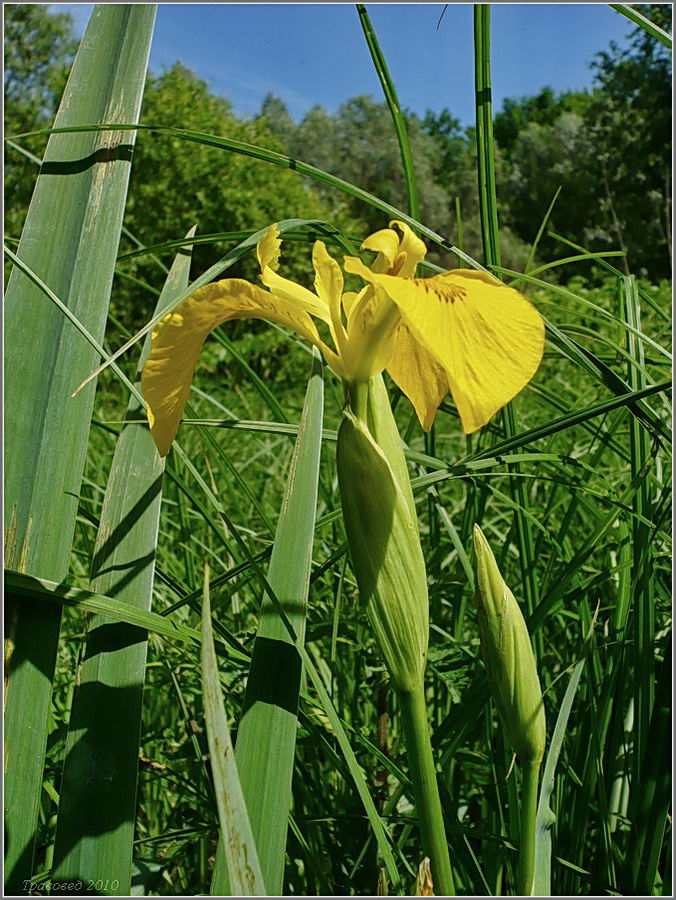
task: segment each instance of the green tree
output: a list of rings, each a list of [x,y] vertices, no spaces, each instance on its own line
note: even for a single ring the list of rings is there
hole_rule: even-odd
[[[598,185],[591,171],[593,151],[591,139],[582,117],[574,112],[562,112],[549,123],[524,122],[511,148],[499,185],[507,221],[523,241],[530,243],[535,238],[544,216],[559,187],[561,191],[549,222],[549,228],[581,242],[594,241],[599,237],[599,214]],[[559,258],[570,254],[563,244],[545,238],[542,244],[548,258]]]
[[[585,118],[594,146],[593,171],[601,187],[602,226],[606,243],[611,239],[626,251],[629,269],[656,278],[669,276],[671,268],[671,135],[672,131],[671,92],[671,57],[666,48],[640,28],[633,30],[629,49],[622,50],[612,43],[608,52],[599,54],[595,63],[596,87]],[[671,26],[671,5],[636,7],[666,30]]]
[[[458,170],[461,166],[468,142],[466,134],[459,120],[451,115],[448,109],[444,109],[438,114],[428,109],[422,121],[422,129],[433,139],[435,146],[435,155],[433,163],[433,171],[436,181],[452,191],[454,187],[453,180]]]
[[[180,238],[196,223],[200,234],[244,230],[257,230],[276,220],[293,217],[326,219],[329,212],[310,185],[291,172],[283,171],[256,160],[166,135],[140,131],[135,150],[125,224],[135,237],[147,245]],[[149,76],[142,107],[142,121],[147,124],[183,127],[265,146],[283,152],[284,147],[270,130],[265,117],[242,122],[233,115],[228,101],[211,93],[206,83],[179,62],[159,76]],[[143,318],[154,301],[122,279],[113,297],[116,312],[131,310]],[[151,259],[142,257],[124,263],[123,270],[157,287],[163,276]],[[201,272],[224,254],[223,244],[196,246],[194,254],[194,272]],[[230,275],[257,276],[253,258],[228,271]],[[304,247],[286,244],[285,259],[289,265],[306,254]]]
[[[545,87],[537,95],[516,99],[507,97],[503,102],[502,108],[494,117],[494,137],[503,152],[509,157],[514,149],[522,131],[533,123],[543,126],[552,126],[564,112],[582,114],[589,103],[589,95],[584,92],[566,92],[557,95],[550,87]]]
[[[320,107],[313,107],[301,122],[290,144],[292,155],[326,170],[370,192],[405,211],[407,201],[399,148],[393,126],[390,111],[385,103],[378,103],[368,95],[350,98],[333,117]],[[431,227],[448,233],[451,219],[450,199],[447,193],[434,176],[437,152],[436,144],[415,115],[407,114],[406,119],[420,196],[423,220]],[[386,217],[379,211],[359,201],[348,201],[347,208],[353,217],[362,221],[365,229],[373,230],[384,227]],[[328,188],[324,193],[342,206],[345,201]]]
[[[498,176],[499,195],[505,203],[509,224],[521,239],[531,241],[558,186],[562,188],[549,225],[555,230],[593,250],[620,249],[626,253],[625,269],[654,278],[669,277],[671,238],[671,66],[668,50],[642,29],[635,28],[626,51],[614,44],[594,62],[595,80],[591,93],[568,92],[557,96],[549,87],[533,97],[506,100],[495,118],[495,137],[507,164],[502,178]],[[670,6],[638,7],[666,30],[670,23]],[[542,245],[549,259],[570,253],[562,244],[544,239]]]
[[[279,138],[283,145],[287,147],[292,136],[296,130],[296,126],[283,100],[273,93],[268,93],[265,97],[262,103],[259,115],[259,119],[263,120],[270,132]]]

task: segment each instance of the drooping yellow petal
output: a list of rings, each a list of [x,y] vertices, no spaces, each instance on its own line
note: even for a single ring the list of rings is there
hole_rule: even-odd
[[[161,456],[166,455],[176,434],[186,405],[195,366],[205,339],[214,328],[231,319],[247,317],[262,319],[288,326],[324,350],[328,350],[320,340],[314,324],[308,314],[293,305],[280,300],[258,287],[240,279],[224,279],[199,289],[159,322],[152,336],[152,349],[143,369],[141,382],[143,395],[148,405],[148,419],[151,433]]]
[[[374,273],[355,258],[345,258],[345,269],[382,288],[398,307],[412,334],[445,370],[465,433],[472,433],[485,424],[495,412],[512,399],[529,381],[539,366],[544,348],[544,324],[535,307],[518,292],[503,285],[488,274],[471,270],[456,270],[426,279],[411,279]]]
[[[414,233],[407,224],[399,220],[393,220],[389,223],[391,229],[394,225],[402,234],[399,245],[398,254],[404,254],[404,259],[396,273],[402,277],[409,277],[414,275],[417,265],[426,257],[426,245]]]
[[[393,380],[412,403],[424,430],[429,431],[440,403],[449,392],[448,379],[445,371],[421,343],[415,340],[406,324],[401,322],[394,335],[394,345],[386,368]]]
[[[281,241],[279,238],[279,231],[276,224],[272,224],[264,236],[258,243],[256,247],[257,256],[261,272],[268,266],[275,273],[279,266],[279,261],[281,253]]]

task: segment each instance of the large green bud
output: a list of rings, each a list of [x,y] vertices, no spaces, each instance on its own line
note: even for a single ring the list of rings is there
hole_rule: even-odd
[[[546,727],[543,697],[528,629],[519,605],[502,577],[492,552],[479,526],[475,524],[473,536],[477,578],[477,604],[481,646],[493,698],[514,750],[522,763],[539,762],[543,757],[546,740]]]
[[[338,433],[337,466],[344,521],[357,582],[374,633],[395,686],[398,690],[406,692],[419,688],[423,680],[429,632],[427,582],[410,482],[400,439],[382,377],[378,376],[359,386],[361,397],[346,410]]]

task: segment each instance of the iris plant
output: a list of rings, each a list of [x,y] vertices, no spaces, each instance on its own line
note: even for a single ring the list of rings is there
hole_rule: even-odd
[[[423,848],[430,860],[436,894],[453,895],[454,887],[426,715],[424,676],[429,627],[427,581],[410,481],[403,450],[382,377],[384,369],[413,404],[423,429],[430,430],[439,403],[451,392],[465,434],[478,430],[528,383],[541,361],[545,330],[539,313],[522,295],[482,271],[458,269],[425,278],[416,278],[416,269],[425,256],[425,246],[406,224],[397,220],[364,240],[361,249],[375,254],[369,266],[353,256],[343,259],[343,269],[319,240],[313,247],[314,290],[293,282],[278,273],[281,242],[273,224],[257,246],[261,285],[232,277],[198,289],[157,325],[141,379],[151,432],[161,455],[167,454],[179,427],[202,344],[213,329],[231,319],[250,317],[285,325],[320,349],[328,365],[345,383],[346,402],[337,442],[337,467],[344,521],[360,594],[399,700]],[[365,282],[358,292],[344,290],[344,270]]]

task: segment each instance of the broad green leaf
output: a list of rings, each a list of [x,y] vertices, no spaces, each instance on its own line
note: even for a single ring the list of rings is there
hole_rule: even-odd
[[[301,681],[301,659],[269,598],[264,597],[236,743],[236,758],[266,887],[271,894],[282,894],[288,820],[291,807],[298,704]],[[300,642],[304,637],[316,512],[323,412],[322,365],[315,356],[313,373],[310,380],[287,481],[287,488],[278,522],[267,579],[286,611]]]
[[[116,123],[138,119],[155,13],[153,5],[96,6],[78,51],[54,125],[61,129],[87,122],[113,126],[99,132],[53,135],[49,140],[16,256],[55,293],[98,342],[102,341],[128,183],[134,134],[115,130]],[[70,394],[97,361],[97,354],[25,273],[15,266],[9,280],[5,304],[5,396],[7,420],[13,424],[7,431],[5,485],[6,565],[59,583],[67,574],[95,388],[94,383],[74,401]],[[49,705],[60,623],[60,609],[37,601],[30,605],[16,602],[9,593],[6,612],[7,678],[5,724],[6,890],[14,894],[31,874],[47,732]]]
[[[98,614],[89,621],[85,658],[81,664],[72,704],[66,748],[54,854],[54,880],[61,882],[84,880],[106,885],[118,882],[114,894],[127,894],[131,891],[132,861],[142,700],[147,649],[146,633]],[[116,444],[93,553],[91,590],[145,610],[150,610],[164,467],[143,419],[144,410],[135,397],[130,397],[125,423]],[[167,278],[155,311],[163,310],[189,282],[190,247],[179,253]],[[151,345],[147,337],[137,371],[138,376]]]

